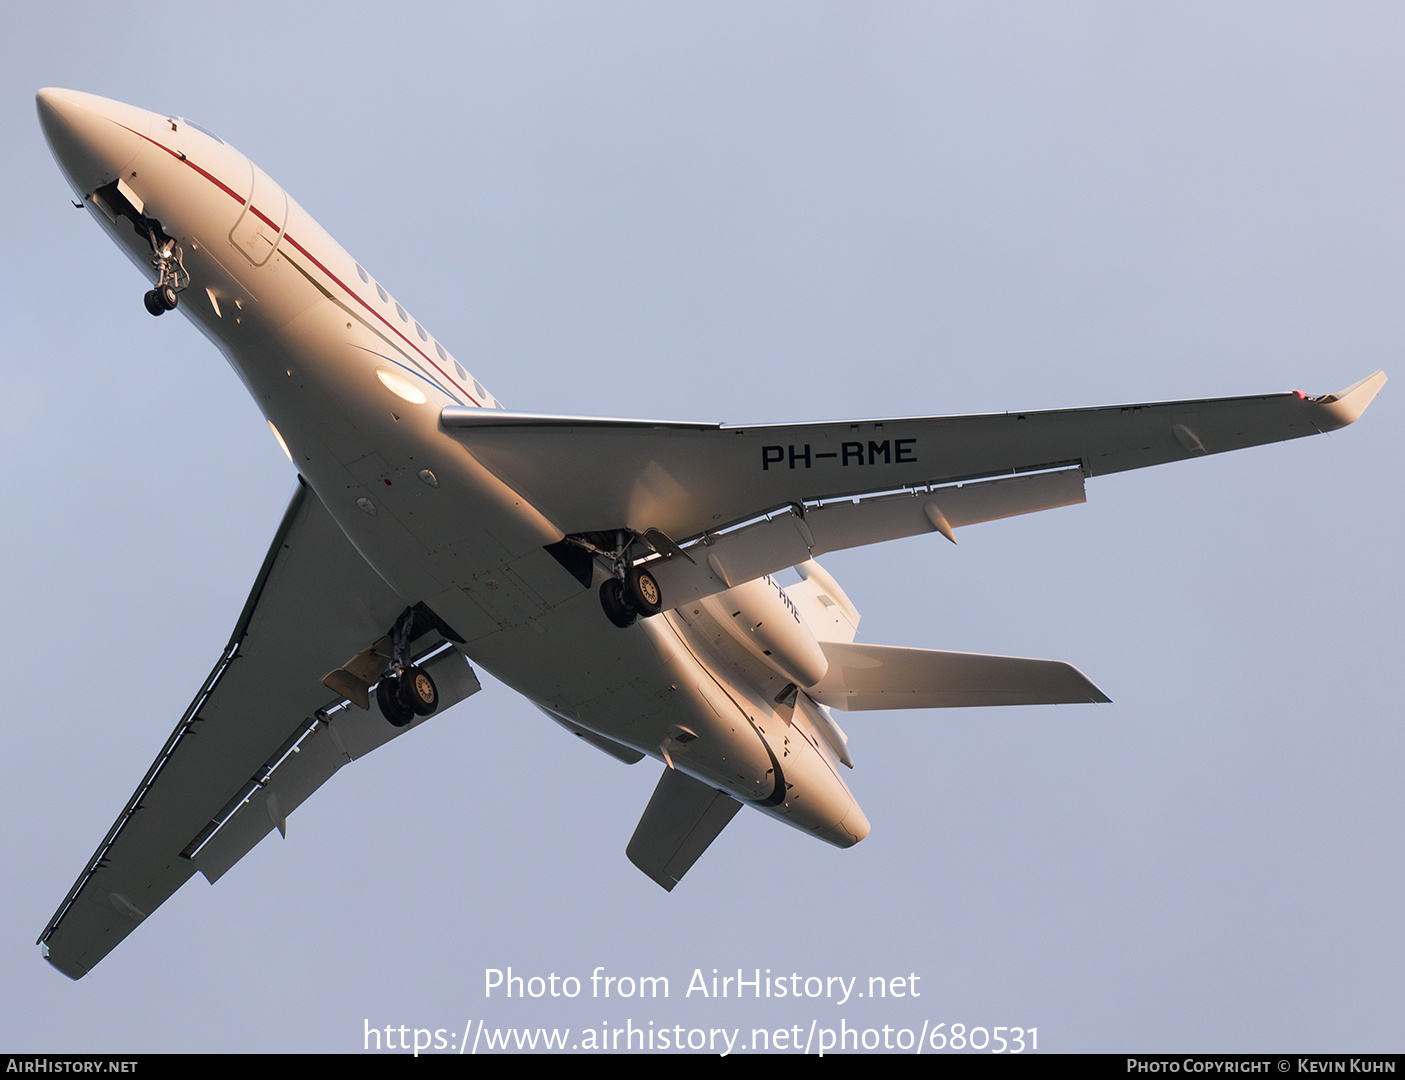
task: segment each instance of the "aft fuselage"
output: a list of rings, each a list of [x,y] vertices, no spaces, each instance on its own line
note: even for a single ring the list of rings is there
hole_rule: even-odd
[[[303,476],[368,563],[409,604],[425,602],[464,642],[462,649],[473,661],[563,721],[656,758],[831,843],[847,847],[866,836],[869,824],[839,776],[833,755],[802,710],[775,700],[789,674],[728,633],[728,613],[705,601],[616,629],[601,610],[596,590],[610,571],[600,559],[587,588],[544,549],[560,540],[573,523],[549,521],[440,426],[440,411],[447,406],[501,407],[432,335],[266,174],[235,149],[186,121],[81,93],[41,91],[39,109],[46,133],[75,191],[117,244],[153,279],[151,242],[138,225],[177,242],[189,281],[178,306],[227,356]]]

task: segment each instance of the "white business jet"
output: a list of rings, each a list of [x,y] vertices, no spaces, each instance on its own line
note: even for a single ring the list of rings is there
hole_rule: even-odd
[[[149,312],[183,311],[230,360],[294,464],[300,481],[223,655],[39,939],[49,961],[73,979],[83,976],[197,870],[213,883],[339,768],[480,689],[471,661],[523,694],[568,731],[626,763],[658,758],[664,772],[626,850],[631,862],[671,890],[744,804],[841,848],[863,840],[870,826],[839,773],[853,761],[834,711],[1108,701],[1083,674],[1063,662],[855,644],[859,611],[815,557],[836,550],[929,532],[947,538],[964,525],[1083,502],[1085,478],[1332,430],[1354,422],[1386,381],[1381,371],[1335,395],[1282,394],[1076,410],[752,426],[539,415],[506,411],[431,334],[264,172],[217,136],[188,121],[71,90],[40,91],[38,112],[51,148],[83,206],[147,276]],[[783,589],[770,575],[794,566],[800,581]]]

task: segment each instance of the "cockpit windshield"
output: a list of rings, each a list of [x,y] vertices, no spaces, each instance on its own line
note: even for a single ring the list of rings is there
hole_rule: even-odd
[[[186,118],[182,117],[177,117],[178,122],[189,126],[197,130],[223,144],[225,141],[213,132]]]

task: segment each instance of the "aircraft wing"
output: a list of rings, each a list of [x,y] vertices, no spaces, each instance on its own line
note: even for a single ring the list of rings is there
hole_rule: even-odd
[[[309,487],[299,484],[229,642],[210,675],[132,797],[40,937],[48,961],[75,980],[85,974],[198,869],[213,881],[275,827],[285,831],[287,814],[343,764],[410,729],[390,726],[375,708],[362,713],[320,680],[386,634],[407,606],[361,558]],[[419,636],[411,647],[417,654],[434,653],[427,662],[440,689],[441,710],[479,688],[468,662],[445,644],[437,628]]]
[[[1338,393],[1313,398],[1294,392],[1254,396],[1051,411],[732,427],[716,424],[546,416],[462,407],[444,408],[440,423],[482,462],[568,534],[629,528],[642,534],[653,528],[680,544],[776,510],[869,494],[1063,469],[1094,476],[1320,433],[1347,425],[1359,417],[1387,379],[1379,372]],[[927,513],[933,530],[948,532]]]

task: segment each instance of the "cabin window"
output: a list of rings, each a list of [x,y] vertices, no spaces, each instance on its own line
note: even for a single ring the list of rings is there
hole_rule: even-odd
[[[456,361],[454,361],[454,366],[460,379],[464,381],[468,381],[468,376],[466,370]]]
[[[402,321],[408,322],[409,320],[408,316],[404,308],[397,302],[395,306],[398,314]]]
[[[388,303],[389,299],[388,295],[382,286],[378,282],[376,285],[376,290],[382,301]]]
[[[369,283],[370,279],[366,271],[357,262],[356,267],[358,274],[363,282]]]
[[[436,341],[435,343],[435,347],[439,357],[443,361],[448,361],[448,356],[441,344]]]
[[[488,399],[488,395],[481,383],[474,379],[473,381],[473,385],[480,401]]]
[[[426,332],[420,324],[416,321],[414,324],[416,330],[419,336],[422,340],[427,342],[429,340]]]

